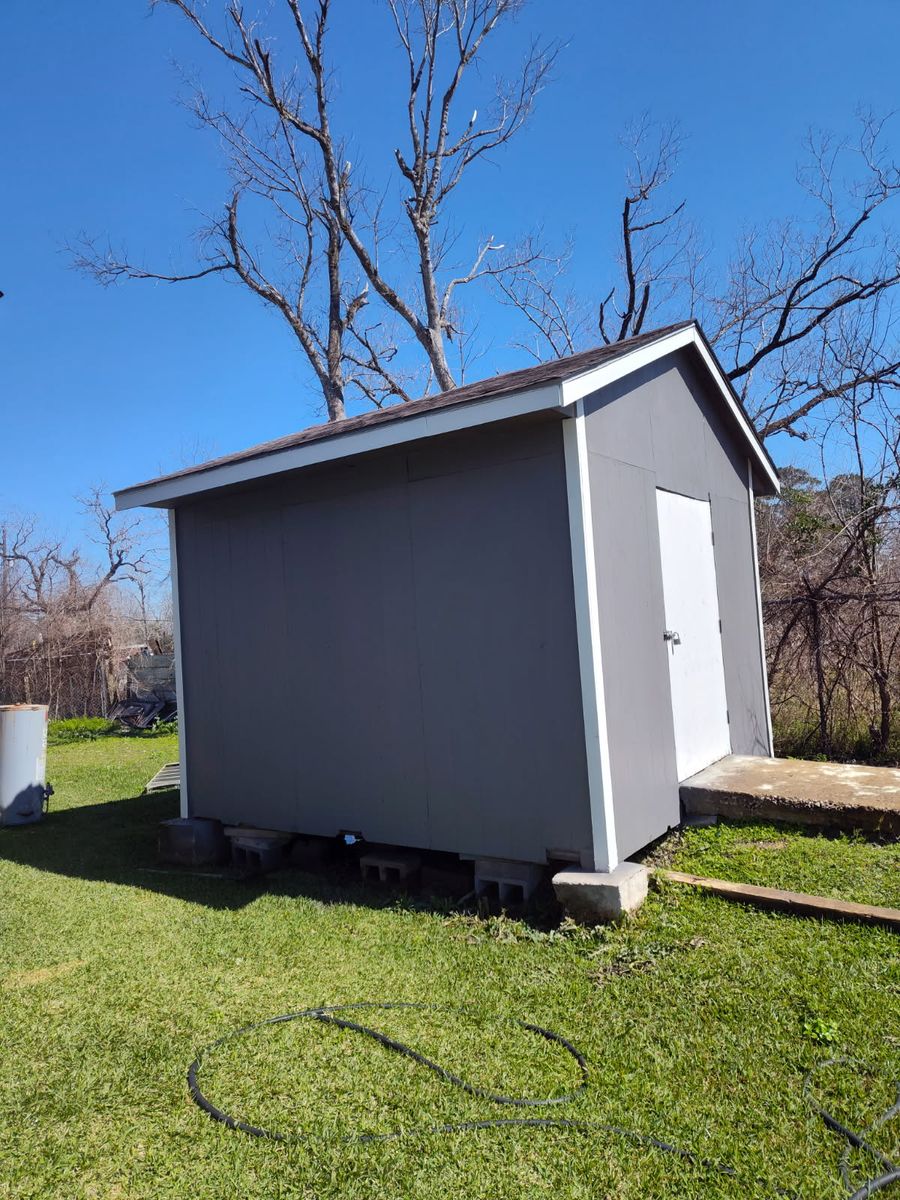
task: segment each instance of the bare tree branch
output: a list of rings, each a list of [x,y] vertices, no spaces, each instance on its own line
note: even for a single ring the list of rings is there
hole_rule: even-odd
[[[294,57],[234,0],[223,2],[218,23],[194,0],[153,0],[153,6],[176,9],[202,41],[233,68],[241,111],[217,110],[199,93],[192,108],[200,124],[218,134],[230,158],[234,188],[225,212],[203,231],[208,260],[198,269],[158,272],[84,240],[74,253],[75,265],[106,285],[123,280],[192,281],[216,274],[230,275],[279,313],[290,328],[320,384],[330,420],[343,417],[348,391],[379,403],[407,395],[404,380],[396,374],[398,345],[383,332],[399,325],[426,360],[429,376],[441,389],[454,386],[446,345],[460,319],[456,294],[463,286],[517,269],[520,264],[503,259],[493,238],[481,243],[467,268],[446,261],[450,198],[472,165],[505,145],[523,128],[550,73],[560,47],[533,42],[518,73],[499,81],[480,121],[477,108],[464,124],[457,119],[463,81],[479,65],[492,34],[522,9],[524,0],[385,0],[407,71],[406,116],[409,146],[395,150],[394,161],[408,192],[391,227],[392,253],[380,253],[382,199],[372,210],[364,180],[355,181],[343,140],[334,128],[329,51],[330,0],[282,0],[296,38]],[[276,215],[278,230],[270,241],[284,253],[277,272],[264,248],[251,248],[251,220],[237,221],[247,198]],[[401,221],[414,249],[415,271],[409,276],[397,241]],[[385,321],[378,312],[362,332],[357,326],[364,309],[374,304],[397,321]]]
[[[494,282],[504,304],[517,310],[526,320],[531,337],[515,344],[537,362],[543,361],[548,352],[554,357],[561,357],[583,348],[592,326],[589,309],[574,292],[566,287],[565,279],[572,253],[570,244],[559,254],[553,255],[543,250],[539,241],[532,255],[513,270],[498,275]]]

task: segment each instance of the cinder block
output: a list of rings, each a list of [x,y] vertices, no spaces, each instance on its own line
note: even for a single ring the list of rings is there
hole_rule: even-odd
[[[292,836],[288,833],[238,827],[225,827],[225,835],[231,841],[232,861],[235,866],[251,873],[262,873],[276,869],[284,864],[285,849]]]
[[[421,857],[414,852],[397,849],[369,850],[359,858],[361,874],[364,880],[396,885],[407,882],[419,873],[421,866]]]
[[[624,861],[609,873],[571,869],[559,872],[553,878],[553,885],[557,898],[569,916],[584,924],[592,925],[614,922],[640,907],[647,895],[649,872],[640,864]]]
[[[476,858],[474,873],[475,892],[478,897],[496,897],[502,905],[526,903],[545,876],[545,868],[538,864],[488,858]]]

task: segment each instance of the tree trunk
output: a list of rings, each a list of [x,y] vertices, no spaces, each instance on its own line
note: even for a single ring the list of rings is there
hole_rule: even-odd
[[[877,608],[873,604],[872,615],[872,645],[873,673],[879,699],[879,725],[873,729],[873,739],[876,751],[883,756],[887,751],[890,739],[892,720],[892,699],[889,683],[889,677],[885,657],[880,615]]]
[[[325,386],[325,396],[328,415],[329,422],[342,421],[346,417],[343,390],[330,381]]]
[[[457,386],[447,363],[444,332],[442,323],[440,302],[435,274],[429,227],[423,218],[421,224],[416,223],[416,233],[419,245],[420,271],[426,312],[427,326],[422,332],[425,336],[420,338],[434,370],[436,380],[441,390],[446,391]]]
[[[828,713],[827,694],[823,662],[819,605],[817,600],[812,596],[809,601],[811,621],[812,649],[816,682],[818,713],[818,748],[820,753],[829,755],[831,751],[828,723]]]

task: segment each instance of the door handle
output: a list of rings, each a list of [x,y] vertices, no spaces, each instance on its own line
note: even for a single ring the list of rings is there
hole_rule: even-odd
[[[681,645],[681,640],[680,635],[677,631],[671,630],[664,630],[663,635],[664,641],[670,642],[674,645]]]

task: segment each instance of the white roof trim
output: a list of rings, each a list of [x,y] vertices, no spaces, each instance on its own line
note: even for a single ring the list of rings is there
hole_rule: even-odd
[[[173,500],[207,491],[411,441],[504,420],[510,417],[546,410],[559,410],[561,404],[559,383],[551,383],[535,388],[487,399],[429,411],[410,417],[237,461],[116,492],[116,507],[120,510],[143,506],[169,506]]]
[[[779,491],[779,479],[724,375],[695,324],[676,331],[568,379],[474,402],[465,402],[276,451],[137,486],[116,493],[116,507],[121,510],[144,506],[171,507],[174,501],[200,493],[407,442],[474,427],[540,411],[557,411],[567,417],[574,415],[574,405],[583,398],[685,346],[695,346],[746,439],[762,475]]]
[[[676,331],[611,361],[563,381],[561,387],[564,406],[573,405],[587,396],[681,348],[692,345],[698,350],[712,378],[750,446],[753,456],[765,478],[769,480],[776,492],[780,492],[780,481],[755,432],[736,400],[731,386],[695,324]]]

